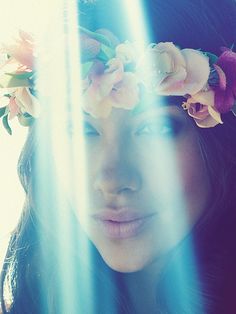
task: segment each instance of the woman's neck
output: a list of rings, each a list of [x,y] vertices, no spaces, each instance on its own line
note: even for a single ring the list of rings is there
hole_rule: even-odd
[[[166,264],[166,258],[153,263],[146,268],[140,271],[132,273],[126,273],[121,275],[122,281],[130,302],[131,306],[136,314],[144,314],[142,313],[156,314],[158,310],[156,300],[156,291],[158,280],[163,269]]]

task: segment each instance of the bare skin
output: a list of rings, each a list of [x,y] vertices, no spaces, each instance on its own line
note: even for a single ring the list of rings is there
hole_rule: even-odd
[[[106,119],[95,119],[86,114],[85,119],[85,130],[88,165],[88,178],[89,204],[86,212],[78,212],[80,223],[98,250],[107,265],[116,271],[124,273],[123,277],[137,313],[156,313],[155,306],[155,288],[158,275],[166,263],[168,254],[183,240],[204,212],[209,192],[209,184],[198,143],[197,132],[190,119],[181,107],[174,106],[151,106],[143,112],[134,115],[131,111],[120,109],[114,109],[111,115]]]

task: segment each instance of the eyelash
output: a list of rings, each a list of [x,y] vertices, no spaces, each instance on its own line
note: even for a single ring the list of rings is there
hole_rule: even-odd
[[[161,121],[155,121],[146,123],[140,127],[136,133],[137,135],[142,136],[153,136],[168,137],[172,137],[177,136],[180,131],[182,127],[182,126],[181,122],[171,118],[172,119],[165,119]]]
[[[84,135],[89,137],[98,136],[100,135],[98,131],[92,126],[89,123],[85,122],[84,125]]]
[[[183,126],[181,122],[176,119],[172,118],[168,118],[170,119],[165,119],[149,122],[147,122],[140,127],[138,129],[135,133],[135,135],[142,136],[147,136],[172,137],[177,136],[181,130]],[[84,124],[84,135],[88,137],[93,137],[100,136],[100,134],[90,123],[86,122]]]
[[[91,123],[85,122],[83,124],[83,132],[84,136],[89,137],[98,136],[100,135],[98,131],[91,125],[89,124]],[[67,131],[70,138],[72,138],[74,134],[74,128],[71,122],[69,122],[67,126]]]

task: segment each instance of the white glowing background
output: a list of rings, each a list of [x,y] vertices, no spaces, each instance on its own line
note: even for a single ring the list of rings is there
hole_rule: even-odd
[[[0,120],[0,162],[1,168],[0,183],[0,268],[2,263],[11,230],[15,227],[23,205],[24,199],[24,193],[19,181],[17,174],[17,161],[26,136],[27,129],[18,125],[17,118],[9,123],[12,127],[13,135],[11,136],[6,132]],[[44,9],[43,1],[27,0],[0,0],[0,43],[1,43],[14,37],[17,32],[17,29],[23,29],[32,31],[37,30],[40,26],[40,11]],[[34,12],[38,11],[38,21]]]

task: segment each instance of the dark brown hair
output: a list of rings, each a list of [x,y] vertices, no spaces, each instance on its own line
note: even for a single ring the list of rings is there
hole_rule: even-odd
[[[211,187],[210,202],[205,214],[191,232],[191,241],[193,240],[200,276],[199,282],[195,285],[187,280],[181,288],[185,294],[186,303],[175,297],[172,282],[176,277],[176,284],[174,288],[178,290],[178,274],[175,266],[182,262],[191,272],[191,264],[185,257],[185,248],[190,238],[184,241],[182,247],[157,284],[157,294],[158,312],[163,313],[200,313],[199,306],[193,300],[195,295],[199,295],[206,313],[236,313],[236,299],[234,295],[236,288],[236,250],[235,246],[236,212],[235,206],[236,202],[236,118],[230,113],[223,116],[224,124],[210,129],[201,129],[196,127],[199,137],[199,143],[209,176]],[[61,313],[58,288],[61,284],[56,274],[57,267],[56,242],[53,235],[53,226],[45,228],[44,221],[45,217],[40,217],[37,206],[33,201],[32,193],[37,189],[37,171],[34,167],[37,151],[41,146],[37,144],[33,125],[19,161],[19,174],[27,195],[25,207],[18,225],[12,236],[1,275],[3,313],[32,313]],[[211,0],[151,0],[144,2],[153,42],[171,41],[180,46],[208,51],[219,55],[221,46],[230,47],[236,42],[236,3],[232,0],[219,1]],[[104,263],[91,243],[89,245],[94,265],[89,269],[83,262],[81,249],[77,243],[78,237],[84,237],[83,233],[74,226],[71,231],[75,240],[64,254],[71,254],[71,267],[75,269],[73,280],[79,283],[75,295],[82,295],[84,308],[80,313],[85,313],[92,301],[96,306],[96,313],[132,313],[132,307],[126,294],[121,274],[112,271]],[[108,28],[122,40],[129,36],[121,26],[123,13],[119,0],[99,0],[91,4],[84,0],[79,6],[80,23],[89,29]],[[42,236],[49,244],[46,253],[50,254],[51,259],[46,270],[41,268],[42,254]],[[53,201],[53,187],[45,205],[49,222],[57,214]],[[86,291],[86,273],[94,273],[94,291]],[[4,298],[4,290],[8,284],[12,297],[11,303],[8,307]],[[78,300],[72,298],[75,313],[78,313]],[[109,299],[113,300],[113,310],[105,300]],[[44,273],[47,277],[46,285],[41,279]],[[48,155],[48,164],[53,165],[53,161]],[[46,180],[51,180],[45,168]],[[192,291],[194,285],[198,290]]]

